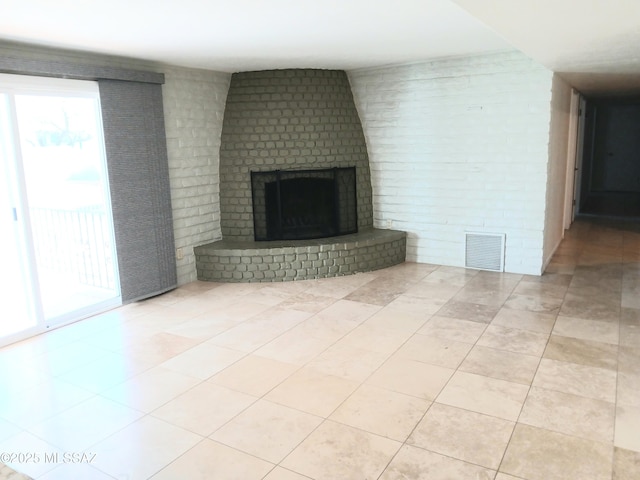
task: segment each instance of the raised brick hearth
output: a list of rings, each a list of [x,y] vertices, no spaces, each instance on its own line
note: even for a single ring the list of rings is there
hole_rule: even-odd
[[[265,282],[298,280],[331,277],[375,270],[402,263],[405,259],[406,251],[406,233],[393,230],[371,229],[360,233],[328,238],[309,240],[263,242],[223,240],[195,248],[198,280],[222,282]]]

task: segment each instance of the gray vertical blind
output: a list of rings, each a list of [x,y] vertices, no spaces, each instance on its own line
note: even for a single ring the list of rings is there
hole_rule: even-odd
[[[168,165],[161,86],[157,84],[115,80],[99,80],[99,85],[111,196],[121,289],[123,304],[165,292],[177,287],[177,279]]]

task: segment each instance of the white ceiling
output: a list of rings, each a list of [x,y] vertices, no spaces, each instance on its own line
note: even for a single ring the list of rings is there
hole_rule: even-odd
[[[592,89],[640,87],[640,0],[153,0],[3,0],[0,22],[0,39],[137,58],[164,63],[229,72],[279,68],[327,68],[352,69],[511,49],[515,47],[552,70],[560,72],[576,86]]]

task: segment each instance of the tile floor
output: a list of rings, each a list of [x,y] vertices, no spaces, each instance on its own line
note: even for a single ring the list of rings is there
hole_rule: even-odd
[[[159,297],[119,309],[0,350],[0,452],[39,455],[27,463],[9,462],[14,468],[38,479],[175,479],[266,480],[341,479],[569,480],[640,479],[640,227],[579,221],[571,229],[542,277],[493,273],[409,263],[380,271],[339,278],[277,284],[215,284],[196,282]]]

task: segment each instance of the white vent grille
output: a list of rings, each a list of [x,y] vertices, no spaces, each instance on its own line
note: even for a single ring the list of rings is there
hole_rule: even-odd
[[[465,250],[465,266],[468,268],[500,272],[504,271],[505,234],[470,233],[466,233]]]

